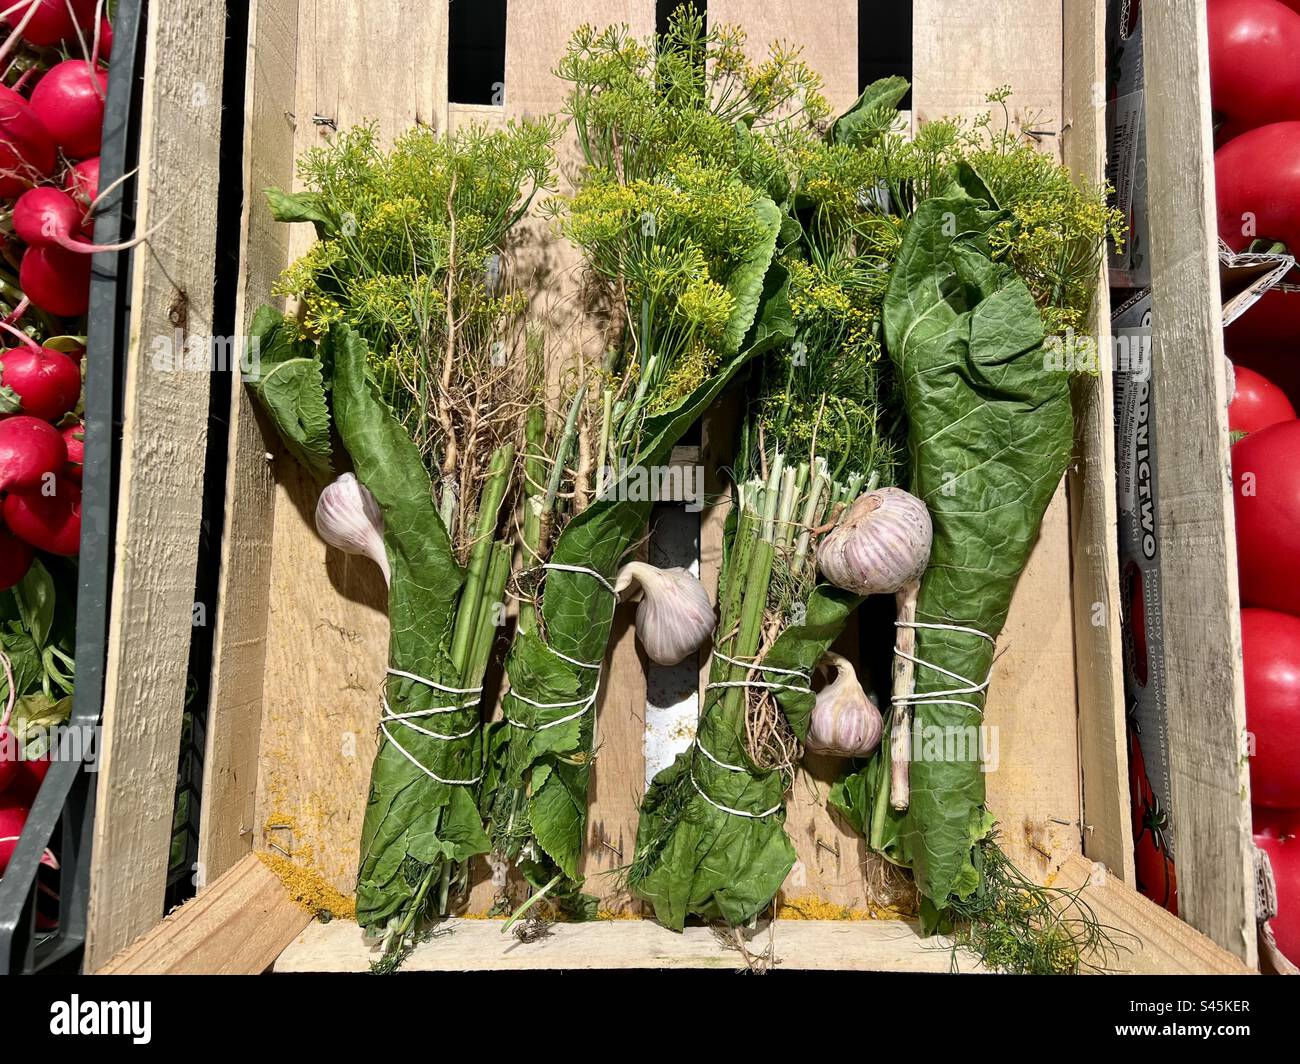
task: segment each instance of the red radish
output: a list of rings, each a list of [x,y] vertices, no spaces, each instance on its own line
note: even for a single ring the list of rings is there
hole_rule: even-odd
[[[53,246],[27,247],[23,255],[19,274],[21,288],[31,303],[40,309],[60,317],[80,317],[88,310],[91,262],[90,256]]]
[[[83,59],[70,59],[55,65],[38,82],[31,95],[31,108],[46,127],[56,143],[70,158],[82,159],[99,153],[103,125],[107,74]]]
[[[64,428],[61,433],[67,447],[68,459],[64,469],[64,476],[80,485],[82,481],[84,461],[84,446],[85,428],[84,421],[79,421]]]
[[[49,496],[40,491],[27,494],[10,493],[5,499],[3,505],[4,520],[13,533],[38,549],[54,554],[72,556],[79,552],[81,529],[81,491],[76,482],[61,477],[56,482],[54,491]]]
[[[1300,618],[1272,610],[1249,608],[1241,610],[1241,618],[1247,727],[1254,741],[1250,759],[1251,792],[1254,805],[1270,808],[1294,808],[1300,806]]]
[[[0,198],[12,198],[50,174],[54,167],[57,155],[53,137],[27,102],[19,94],[4,86],[0,86]]]
[[[1257,824],[1254,843],[1268,855],[1276,888],[1278,915],[1269,922],[1278,948],[1291,962],[1300,964],[1300,840],[1293,831],[1260,831]]]
[[[1275,122],[1300,119],[1300,15],[1275,0],[1210,0],[1207,9],[1212,101],[1214,110],[1230,118],[1238,132]]]
[[[56,421],[76,407],[81,391],[81,373],[76,363],[64,353],[40,346],[29,340],[23,346],[0,351],[0,410],[16,405],[21,412],[51,422]],[[3,328],[27,339],[11,326],[0,324]]]
[[[1231,140],[1215,153],[1219,235],[1235,251],[1243,251],[1257,238],[1282,242],[1290,251],[1300,251],[1300,121],[1285,121],[1253,129]]]
[[[1280,389],[1294,408],[1300,411],[1300,350],[1290,351],[1271,349],[1257,349],[1239,350],[1235,348],[1231,352],[1231,359],[1239,367],[1249,368],[1261,374]]]
[[[100,171],[100,156],[93,156],[69,167],[65,174],[64,188],[84,211],[91,206],[98,194]]]
[[[0,805],[0,877],[4,874],[16,848],[26,822],[29,811],[27,807],[18,805]]]
[[[1276,423],[1297,418],[1295,410],[1285,393],[1262,374],[1245,366],[1234,365],[1234,394],[1228,410],[1230,431],[1249,433]]]
[[[0,524],[0,593],[17,585],[27,573],[34,556],[34,550],[30,545],[13,535],[7,528]]]
[[[23,774],[21,762],[18,757],[17,738],[9,727],[16,698],[15,679],[10,658],[0,649],[0,663],[6,683],[6,704],[0,716],[0,794],[2,794]],[[4,530],[0,527],[0,545],[3,545]],[[0,559],[0,567],[5,564]]]
[[[76,24],[92,20],[96,7],[96,0],[71,0],[72,15],[65,0],[36,0],[36,10],[21,33],[22,39],[29,44],[39,47],[49,47],[57,45],[67,39],[76,37]],[[19,25],[28,9],[24,8],[9,15],[5,21],[14,26]]]
[[[6,793],[0,798],[0,802],[29,806],[34,803],[41,787],[52,765],[49,752],[38,759],[29,759],[25,757],[18,763],[18,771]]]
[[[21,415],[0,420],[0,491],[27,492],[40,490],[47,480],[63,468],[67,460],[67,448],[59,431],[46,422],[31,416]]]
[[[99,53],[100,57],[106,59],[111,57],[113,37],[112,27],[107,18],[100,17],[100,30]]]
[[[1249,434],[1231,447],[1239,578],[1242,604],[1300,614],[1300,475],[1300,421],[1293,420],[1278,423]]]
[[[75,234],[84,223],[84,212],[68,192],[46,186],[31,189],[21,195],[13,207],[13,222],[15,230],[22,240],[32,247],[56,245],[70,251],[86,254],[99,252],[124,250],[140,243],[144,237],[113,244],[96,244],[77,239]]]

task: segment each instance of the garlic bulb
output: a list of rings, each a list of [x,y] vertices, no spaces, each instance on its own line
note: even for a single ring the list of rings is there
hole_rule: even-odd
[[[661,569],[642,562],[630,562],[621,569],[616,579],[615,590],[623,599],[638,593],[642,596],[637,611],[635,624],[638,637],[650,660],[662,665],[675,665],[704,644],[714,630],[716,619],[706,591],[700,581],[687,570],[679,567]]]
[[[881,740],[884,722],[877,706],[860,685],[852,664],[840,655],[828,651],[821,663],[835,667],[836,674],[833,680],[817,694],[814,708],[810,716],[805,744],[808,749],[820,753],[843,757],[865,757],[875,750]]]
[[[896,486],[867,492],[853,504],[838,525],[821,540],[817,552],[819,568],[828,581],[838,587],[862,595],[893,593],[918,580],[928,564],[933,533],[931,519],[924,502]]]
[[[350,472],[341,475],[322,490],[316,510],[315,521],[318,533],[326,543],[349,554],[367,556],[377,563],[382,570],[386,583],[391,583],[391,573],[384,542],[384,523],[382,513],[372,493]]]

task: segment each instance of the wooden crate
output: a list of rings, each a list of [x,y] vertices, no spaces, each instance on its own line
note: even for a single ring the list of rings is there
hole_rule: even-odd
[[[368,566],[328,550],[312,530],[313,490],[240,388],[231,409],[226,522],[202,809],[199,896],[159,924],[158,855],[149,850],[147,890],[137,890],[142,853],[158,840],[114,825],[131,816],[152,824],[164,807],[156,786],[137,792],[140,770],[174,754],[179,704],[142,698],[106,721],[111,734],[133,737],[128,763],[121,754],[99,781],[104,838],[128,843],[97,849],[87,969],[121,971],[353,970],[371,959],[354,924],[312,925],[256,853],[286,846],[339,890],[351,891],[388,639],[383,587]],[[1210,892],[1199,894],[1201,935],[1134,893],[1120,657],[1111,379],[1106,369],[1077,386],[1077,455],[1044,521],[1042,535],[1016,593],[988,700],[987,720],[1000,729],[1000,769],[989,777],[989,804],[1001,821],[1005,847],[1024,871],[1039,880],[1078,886],[1108,923],[1135,936],[1119,967],[1134,971],[1247,971],[1255,960],[1236,901],[1219,912]],[[238,320],[268,299],[276,275],[311,242],[308,228],[276,224],[262,205],[260,189],[294,184],[294,158],[329,132],[368,117],[390,138],[418,120],[442,128],[558,109],[564,89],[549,73],[573,28],[583,22],[626,22],[642,34],[653,28],[651,0],[513,0],[508,9],[504,104],[497,109],[450,104],[446,96],[447,4],[375,0],[362,12],[347,0],[251,0],[243,155],[245,197]],[[1104,162],[1104,16],[1094,0],[994,0],[976,7],[953,0],[914,0],[914,119],[981,112],[988,89],[1012,83],[1014,117],[1080,173],[1099,181]],[[503,951],[495,925],[465,920],[410,959],[416,968],[721,966],[738,960],[701,931],[675,935],[646,920],[561,928],[542,949]],[[645,675],[626,624],[611,646],[611,678],[600,708],[602,753],[593,779],[587,874],[621,865],[631,851],[644,766]],[[856,97],[859,4],[841,0],[712,0],[709,20],[743,24],[756,48],[777,37],[801,43],[838,108]],[[777,953],[791,966],[909,970],[946,970],[947,954],[903,921],[777,921]],[[867,856],[863,842],[832,819],[823,806],[829,781],[814,768],[795,783],[787,827],[801,857],[785,890],[853,908],[864,900]],[[555,243],[546,254],[547,310],[559,335],[570,336],[573,251]],[[1235,761],[1236,733],[1220,735],[1222,718],[1190,698],[1176,703],[1187,729],[1216,724],[1204,742]],[[716,583],[721,533],[717,514],[705,515],[701,539],[702,576]],[[716,463],[726,432],[706,424],[702,461]],[[1105,283],[1096,302],[1100,348],[1109,349]],[[630,906],[604,876],[594,878],[608,908]],[[273,816],[293,825],[291,840],[267,825]],[[1191,30],[1204,52],[1204,18]],[[1195,841],[1179,862],[1200,860]],[[135,527],[141,545],[158,533]],[[485,908],[486,883],[473,902]]]

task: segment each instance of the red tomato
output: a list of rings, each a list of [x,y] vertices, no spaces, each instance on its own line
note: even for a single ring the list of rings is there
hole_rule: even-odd
[[[1259,349],[1279,349],[1300,355],[1300,289],[1272,288],[1226,329],[1225,336],[1230,352],[1236,361],[1238,352]],[[1288,284],[1300,282],[1300,274],[1293,270],[1283,281]],[[1296,357],[1297,369],[1300,372],[1300,358]]]
[[[1291,250],[1300,250],[1300,121],[1285,121],[1259,127],[1234,138],[1215,153],[1219,235],[1235,251],[1243,251],[1257,238],[1283,242]]]
[[[1231,119],[1238,132],[1278,121],[1300,119],[1300,15],[1275,0],[1209,0],[1208,17],[1212,103],[1214,110]]]
[[[1276,887],[1278,915],[1269,922],[1278,948],[1293,963],[1300,964],[1300,840],[1293,831],[1261,831],[1257,829],[1254,838],[1255,844],[1268,854]]]
[[[1300,419],[1275,424],[1249,434],[1232,446],[1232,462],[1239,578],[1242,604],[1300,615]]]
[[[1262,348],[1248,351],[1233,350],[1231,358],[1239,369],[1243,367],[1255,370],[1281,389],[1293,408],[1300,409],[1300,351],[1294,352]]]
[[[1241,611],[1247,727],[1254,742],[1250,762],[1252,800],[1257,807],[1292,809],[1300,806],[1300,618],[1271,610],[1248,608]]]
[[[1284,392],[1261,373],[1247,367],[1234,365],[1234,394],[1228,410],[1230,431],[1249,433],[1276,423],[1297,418],[1295,410]]]
[[[1135,872],[1139,892],[1176,915],[1178,911],[1176,870],[1169,848],[1169,821],[1167,811],[1162,808],[1149,783],[1136,726],[1130,717],[1128,732],[1131,798],[1135,850]]]

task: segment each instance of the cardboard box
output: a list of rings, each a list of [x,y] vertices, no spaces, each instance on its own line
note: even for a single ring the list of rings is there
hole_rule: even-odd
[[[1137,289],[1149,287],[1151,280],[1148,251],[1147,182],[1143,95],[1144,78],[1140,10],[1140,0],[1109,0],[1107,11],[1107,180],[1113,190],[1111,203],[1122,211],[1128,227],[1128,236],[1121,251],[1111,244],[1109,261],[1112,284],[1116,287]]]

